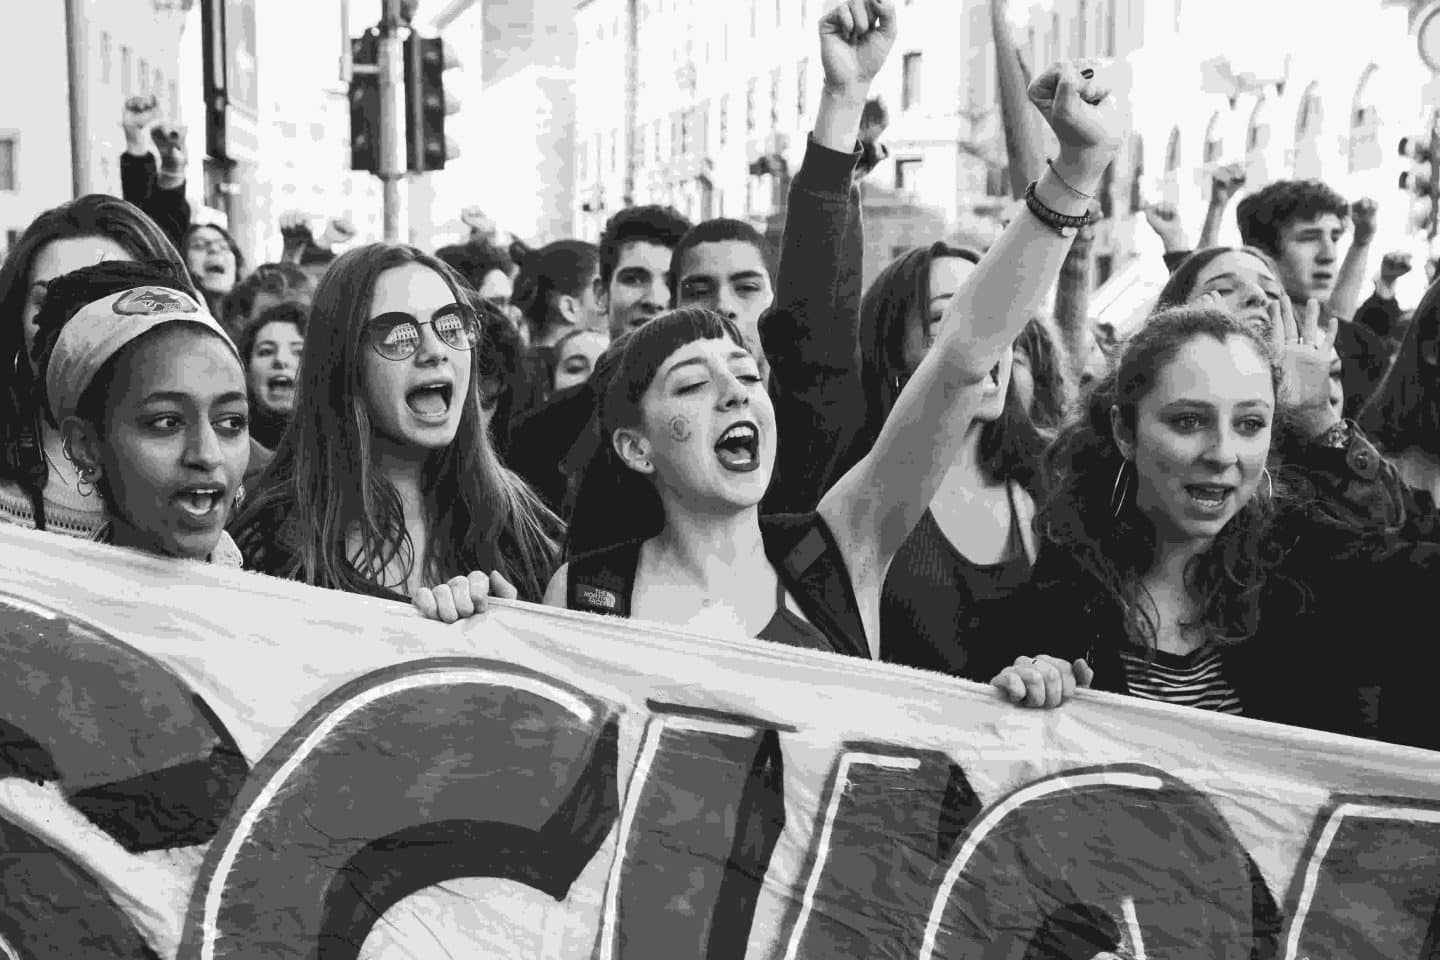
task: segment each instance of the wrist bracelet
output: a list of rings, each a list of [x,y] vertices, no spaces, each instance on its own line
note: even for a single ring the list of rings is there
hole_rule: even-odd
[[[1089,211],[1083,216],[1070,216],[1051,209],[1038,199],[1035,194],[1036,181],[1032,181],[1027,187],[1023,197],[1025,203],[1031,214],[1055,231],[1063,238],[1072,238],[1079,229],[1095,221],[1094,213]]]
[[[1055,177],[1064,188],[1073,195],[1086,201],[1090,201],[1096,199],[1094,195],[1081,192],[1072,186],[1058,171],[1053,163],[1053,159],[1047,158],[1047,166]]]

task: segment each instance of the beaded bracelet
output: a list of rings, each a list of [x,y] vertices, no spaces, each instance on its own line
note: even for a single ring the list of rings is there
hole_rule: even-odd
[[[1065,238],[1073,237],[1079,228],[1086,226],[1096,219],[1092,210],[1081,216],[1070,216],[1051,209],[1038,199],[1035,194],[1036,181],[1032,181],[1027,187],[1023,197],[1026,206],[1035,217]]]

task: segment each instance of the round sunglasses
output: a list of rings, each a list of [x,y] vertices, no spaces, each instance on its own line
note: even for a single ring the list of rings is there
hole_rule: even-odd
[[[482,334],[479,318],[471,308],[463,304],[454,303],[438,308],[428,321],[420,321],[413,315],[401,312],[388,312],[371,319],[366,326],[366,333],[369,343],[378,355],[387,360],[400,361],[410,358],[418,351],[421,340],[421,327],[428,323],[438,338],[450,348],[460,351],[472,350],[480,341]]]

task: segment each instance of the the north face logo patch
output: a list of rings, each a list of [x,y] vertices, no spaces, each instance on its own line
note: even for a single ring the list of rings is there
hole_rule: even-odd
[[[113,312],[119,315],[150,315],[162,313],[198,313],[199,307],[191,298],[180,292],[160,287],[143,287],[124,292],[114,303]]]
[[[588,604],[608,610],[614,610],[618,605],[618,597],[613,592],[586,585],[578,585],[577,594],[580,599]]]

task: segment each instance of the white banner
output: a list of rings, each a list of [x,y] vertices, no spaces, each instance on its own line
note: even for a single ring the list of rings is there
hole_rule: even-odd
[[[327,957],[873,958],[1191,957],[1429,960],[1440,948],[1440,755],[1093,693],[1053,712],[1013,708],[982,687],[903,669],[761,644],[727,642],[513,603],[454,627],[422,621],[406,607],[9,528],[0,535],[0,957]]]

